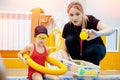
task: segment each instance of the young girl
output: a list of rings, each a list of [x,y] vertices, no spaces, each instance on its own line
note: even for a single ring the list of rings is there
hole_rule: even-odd
[[[37,63],[43,66],[45,66],[46,56],[48,56],[48,52],[49,48],[44,45],[45,42],[48,35],[47,30],[44,26],[37,26],[35,29],[35,34],[34,35],[35,39],[35,43],[33,44],[29,44],[22,50],[18,53],[18,57],[22,60],[24,64],[27,64],[25,59],[22,55],[27,52],[29,53],[29,55],[31,58],[32,59]],[[43,80],[43,78],[48,78],[54,80],[60,80],[60,78],[56,75],[44,74],[35,70],[29,66],[28,69],[28,79],[31,80]]]

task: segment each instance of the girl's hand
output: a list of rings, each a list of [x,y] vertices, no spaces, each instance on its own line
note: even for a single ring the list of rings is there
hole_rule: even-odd
[[[27,65],[26,58],[22,58],[22,62],[26,65]]]
[[[18,58],[21,59],[24,64],[27,65],[26,59],[27,58],[23,57],[23,54],[19,52],[18,54]]]

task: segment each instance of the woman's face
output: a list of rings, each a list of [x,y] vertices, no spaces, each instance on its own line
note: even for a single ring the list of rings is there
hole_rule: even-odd
[[[81,11],[75,8],[71,8],[68,13],[70,20],[75,26],[80,26],[82,21],[82,13],[80,12]]]

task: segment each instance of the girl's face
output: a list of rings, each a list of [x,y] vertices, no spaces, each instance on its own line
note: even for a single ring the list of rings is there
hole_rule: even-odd
[[[44,44],[46,40],[47,36],[46,34],[41,34],[43,33],[39,34],[36,36],[36,40],[37,44],[41,45],[45,45]]]
[[[80,26],[82,22],[82,13],[80,12],[81,11],[75,8],[71,8],[68,13],[70,20],[75,26]]]

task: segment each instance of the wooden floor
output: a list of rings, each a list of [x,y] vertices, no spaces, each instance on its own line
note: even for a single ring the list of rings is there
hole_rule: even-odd
[[[80,79],[79,80],[120,80],[120,70],[106,70],[106,71],[100,71],[100,75],[98,77],[80,77]],[[26,77],[27,77],[27,69],[7,69],[7,80],[26,80]],[[66,77],[64,76],[64,78],[70,77],[69,78],[73,76],[70,75]],[[65,79],[65,80],[69,80],[69,79]],[[64,80],[63,78],[60,79]],[[76,80],[76,79],[73,79],[73,80]],[[70,80],[72,80],[70,79]],[[11,78],[11,79],[10,78]]]
[[[7,70],[7,76],[27,76],[27,69],[25,68],[26,69],[22,68],[20,69],[18,68],[15,69],[11,68],[13,69],[10,68],[8,69]]]
[[[25,68],[20,69],[16,68],[18,69],[7,69],[7,76],[27,76],[27,69],[26,68],[24,69]],[[101,70],[100,72],[100,76],[101,76],[114,75],[112,76],[119,75],[120,77],[120,70]]]

